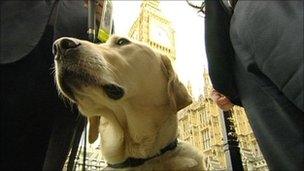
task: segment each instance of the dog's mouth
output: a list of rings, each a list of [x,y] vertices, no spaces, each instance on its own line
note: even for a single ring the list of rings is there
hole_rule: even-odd
[[[88,86],[100,89],[102,89],[106,96],[111,99],[115,100],[119,100],[123,97],[125,93],[124,89],[120,86],[116,84],[112,83],[106,83],[101,79],[93,74],[92,75],[92,71],[88,72],[87,70],[81,68],[80,66],[75,69],[70,69],[74,67],[63,67],[65,66],[58,67],[58,65],[56,65],[57,67],[55,68],[56,72],[56,83],[59,88],[58,90],[66,97],[74,102],[77,102],[75,95],[75,91],[79,91],[83,87],[88,87]]]

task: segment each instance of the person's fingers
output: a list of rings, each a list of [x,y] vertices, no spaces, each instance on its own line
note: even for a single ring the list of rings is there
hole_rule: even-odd
[[[225,98],[221,98],[220,101],[221,104],[232,104],[230,100],[228,98],[224,97]]]
[[[88,0],[84,0],[84,7],[87,8],[88,6]]]
[[[219,92],[213,91],[212,90],[211,97],[214,101],[218,101],[216,100],[218,99],[222,96],[218,93]]]
[[[84,7],[87,8],[88,6],[88,4],[86,3],[84,3]]]
[[[225,97],[223,97],[219,98],[216,102],[216,103],[219,107],[220,108],[225,111],[226,110],[227,110],[231,109],[234,105],[229,99]]]
[[[227,98],[222,96],[222,97],[219,98],[218,101],[221,105],[222,104],[229,103],[230,102],[228,98],[227,100]]]
[[[215,90],[214,89],[211,93],[211,97],[212,99],[217,105],[221,110],[226,111],[230,110],[234,105],[229,99],[220,93]]]
[[[225,111],[230,110],[234,105],[235,104],[224,102],[226,103],[219,103],[217,104],[219,108]]]

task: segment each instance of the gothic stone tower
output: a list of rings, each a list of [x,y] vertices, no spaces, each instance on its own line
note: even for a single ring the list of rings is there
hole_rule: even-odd
[[[163,15],[159,7],[160,1],[158,0],[143,0],[140,9],[140,13],[138,17],[132,26],[128,35],[132,38],[144,42],[157,51],[169,57],[173,63],[175,60],[175,38],[174,36],[175,32],[171,25],[170,21]]]

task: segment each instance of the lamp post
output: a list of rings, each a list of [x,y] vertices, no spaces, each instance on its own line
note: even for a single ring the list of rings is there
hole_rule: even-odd
[[[235,130],[234,125],[231,118],[232,118],[232,113],[229,109],[228,111],[221,111],[220,115],[221,119],[222,129],[224,145],[224,151],[226,159],[227,166],[227,170],[239,171],[243,171],[244,170],[242,164],[241,155],[240,153],[239,142],[238,142]]]

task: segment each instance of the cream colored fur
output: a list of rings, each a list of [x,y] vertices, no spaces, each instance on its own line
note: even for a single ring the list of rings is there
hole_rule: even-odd
[[[117,45],[117,41],[122,37],[112,36],[107,43],[98,45],[85,41],[74,39],[73,40],[82,43],[74,51],[72,58],[75,58],[74,63],[65,64],[55,63],[57,84],[60,92],[72,101],[76,103],[81,113],[88,117],[90,122],[89,140],[92,144],[97,138],[99,133],[101,137],[101,151],[107,162],[112,164],[121,163],[129,157],[140,158],[146,158],[156,155],[161,149],[174,140],[177,136],[177,111],[187,106],[192,103],[191,99],[182,83],[178,79],[172,67],[169,59],[165,56],[161,55],[142,43],[131,41],[127,44],[123,45]],[[179,142],[177,148],[162,155],[146,162],[142,165],[134,168],[127,168],[123,170],[204,170],[203,161],[203,157],[198,150],[183,142]],[[77,86],[69,85],[75,98],[70,97],[61,87],[65,76],[62,71],[64,67],[77,72],[77,66],[82,72],[86,72],[103,84],[112,84],[119,85],[125,92],[124,96],[120,99],[114,100],[106,96],[102,88],[96,85],[90,85]],[[55,42],[60,42],[63,38]]]

